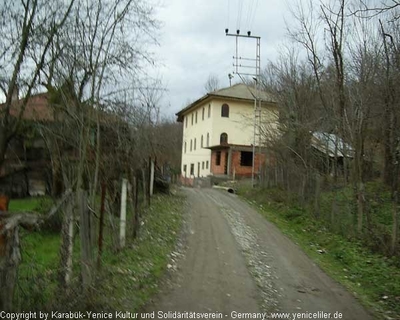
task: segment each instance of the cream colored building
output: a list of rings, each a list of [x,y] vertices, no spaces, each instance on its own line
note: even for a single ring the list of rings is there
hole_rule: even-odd
[[[182,176],[187,178],[204,177],[211,175],[224,175],[229,176],[234,174],[246,176],[251,175],[252,163],[252,148],[254,136],[254,88],[243,84],[237,84],[230,87],[215,91],[205,95],[177,113],[178,121],[183,123],[182,170]],[[262,113],[261,117],[262,131],[276,131],[277,127],[278,114],[277,105],[266,92],[261,92],[257,95],[261,98]],[[255,161],[260,164],[266,159],[256,155]],[[255,143],[258,144],[258,137]]]

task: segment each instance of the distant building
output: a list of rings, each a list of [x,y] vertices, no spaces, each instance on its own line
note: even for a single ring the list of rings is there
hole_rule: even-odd
[[[335,168],[337,168],[338,172],[344,173],[345,163],[345,158],[351,161],[354,157],[354,151],[353,147],[338,136],[338,135],[331,133],[316,131],[312,132],[311,139],[311,145],[318,160],[316,164],[317,169],[326,174],[335,175]],[[349,162],[347,162],[348,167]]]
[[[261,98],[262,113],[261,120],[263,133],[273,131],[277,131],[278,117],[278,106],[266,92],[255,93],[255,88],[242,84],[237,84],[230,87],[208,93],[177,113],[177,120],[183,123],[182,168],[182,177],[189,181],[199,177],[216,176],[233,177],[251,177],[253,158],[254,124],[254,96]],[[258,154],[258,136],[256,140],[255,172],[259,171],[265,160],[265,155]]]
[[[77,126],[75,119],[66,113],[63,107],[51,101],[51,94],[47,92],[30,95],[22,114],[22,128],[9,143],[4,162],[0,170],[0,192],[13,197],[21,197],[51,194],[58,197],[64,190],[62,171],[62,162],[71,165],[79,160],[79,150],[76,142],[78,134],[76,130]],[[118,116],[104,112],[100,112],[101,129],[106,138],[101,145],[102,150],[107,150],[103,153],[112,155],[115,150],[117,136],[113,133],[116,122],[120,126],[124,125],[122,121]],[[95,134],[97,127],[93,120],[93,126],[90,132],[90,139],[88,149],[88,159],[94,159]],[[10,110],[10,117],[19,117],[23,100],[16,95]],[[88,106],[85,112],[93,112],[92,119],[96,119],[95,114],[97,110]],[[71,105],[67,112],[73,115],[74,109]],[[62,137],[52,134],[62,132]],[[0,111],[4,108],[5,104],[0,104]]]

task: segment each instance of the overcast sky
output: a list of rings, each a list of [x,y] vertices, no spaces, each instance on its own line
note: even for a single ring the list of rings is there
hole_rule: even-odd
[[[231,33],[235,33],[236,29],[240,26],[241,34],[245,34],[250,29],[253,35],[261,37],[261,67],[265,66],[268,59],[272,60],[276,58],[279,45],[285,37],[285,18],[289,18],[286,1],[280,0],[166,0],[162,8],[157,10],[157,17],[163,24],[160,41],[160,47],[156,51],[160,65],[157,72],[168,90],[162,102],[164,114],[172,115],[184,107],[188,101],[193,101],[205,94],[204,86],[210,74],[216,75],[222,87],[229,86],[228,74],[233,72],[233,56],[235,52],[235,37],[225,37],[225,28],[229,28]],[[244,40],[240,43],[242,49],[247,48],[252,51],[242,52],[242,56],[251,55],[255,58],[255,41]],[[237,75],[232,82],[239,81]]]

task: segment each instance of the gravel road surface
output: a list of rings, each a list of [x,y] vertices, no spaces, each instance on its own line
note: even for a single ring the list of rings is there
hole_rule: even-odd
[[[220,190],[210,189],[183,189],[187,195],[188,207],[184,245],[184,249],[173,253],[171,257],[173,262],[168,267],[174,271],[157,296],[146,308],[146,312],[155,312],[155,318],[173,318],[179,316],[192,316],[183,312],[194,312],[199,317],[206,315],[227,319],[259,319],[278,318],[277,312],[287,313],[286,317],[281,314],[281,319],[341,319],[368,320],[373,318],[350,293],[329,277],[304,254],[301,249],[280,232],[277,228],[235,195]]]

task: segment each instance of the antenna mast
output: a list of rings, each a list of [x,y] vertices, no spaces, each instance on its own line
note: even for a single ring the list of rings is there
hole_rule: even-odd
[[[254,111],[253,136],[252,179],[252,187],[254,187],[255,169],[256,143],[256,138],[258,135],[259,155],[259,163],[257,175],[261,178],[261,107],[260,84],[261,63],[260,58],[260,41],[261,37],[257,36],[252,36],[249,30],[246,35],[240,35],[240,29],[236,30],[236,34],[229,33],[229,29],[225,29],[225,35],[235,37],[236,43],[235,52],[235,56],[233,56],[234,64],[233,62],[234,69],[233,74],[238,74],[244,83],[243,76],[251,76],[254,80],[254,95],[250,90],[250,92],[254,98]],[[243,57],[239,56],[239,38],[244,38],[255,39],[256,44],[255,57]]]

